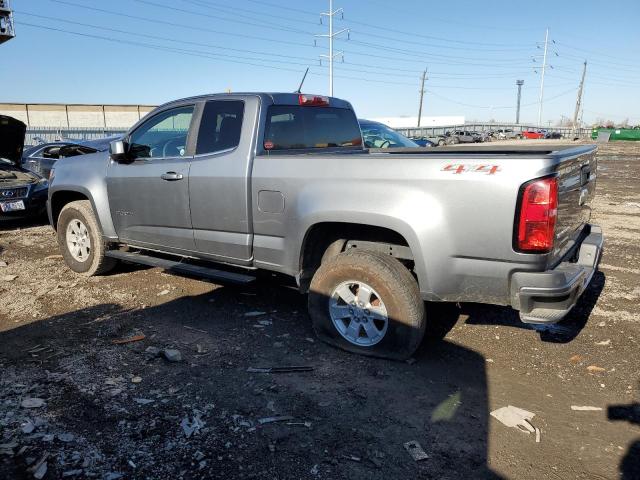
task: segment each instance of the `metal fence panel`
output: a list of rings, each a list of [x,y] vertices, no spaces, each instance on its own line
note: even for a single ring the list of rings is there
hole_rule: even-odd
[[[103,138],[109,136],[126,133],[126,129],[118,128],[92,128],[88,127],[84,128],[76,127],[78,128],[39,127],[29,127],[26,132],[25,145],[34,145],[62,140],[62,139],[89,140]]]
[[[469,124],[452,125],[435,127],[413,127],[395,128],[395,130],[406,136],[415,138],[420,137],[435,137],[439,135],[443,135],[448,131],[452,132],[458,130],[484,132],[502,130],[508,129],[517,132],[521,132],[529,130],[538,130],[542,128],[540,127],[529,125],[506,123],[473,123]],[[571,137],[574,133],[573,127],[548,127],[543,129],[554,132],[558,132],[567,137]],[[590,135],[591,128],[581,128],[577,129],[576,136],[581,137],[586,137]]]

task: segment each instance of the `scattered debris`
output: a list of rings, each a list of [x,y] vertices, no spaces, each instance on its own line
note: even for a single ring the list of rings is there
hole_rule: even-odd
[[[605,372],[606,370],[605,368],[594,365],[591,365],[587,367],[587,369],[590,373],[594,373]]]
[[[540,443],[541,439],[541,431],[538,427],[534,427],[535,431],[535,439],[536,443]]]
[[[72,442],[75,438],[75,436],[73,434],[69,433],[64,433],[62,434],[58,434],[57,437],[59,440],[65,443],[67,443]]]
[[[21,429],[23,433],[28,434],[32,433],[35,429],[35,426],[31,420],[28,420],[21,425]]]
[[[49,255],[45,257],[45,260],[62,259],[63,259],[63,256],[59,254],[52,254],[54,255]]]
[[[258,418],[258,423],[261,425],[278,422],[294,420],[294,417],[290,416],[275,416],[271,417],[267,417],[259,419]]]
[[[115,344],[126,344],[140,341],[145,339],[147,337],[143,334],[139,334],[131,337],[113,340],[112,343]]]
[[[139,376],[134,376],[131,380],[132,383],[137,384],[142,382],[142,378]]]
[[[77,476],[82,475],[83,471],[82,469],[74,469],[76,470],[71,470],[65,471],[62,473],[62,477],[65,478]]]
[[[202,333],[208,334],[209,332],[189,326],[185,325],[183,325],[183,328],[190,330],[195,331]]]
[[[180,351],[175,349],[163,349],[162,354],[167,361],[172,362],[178,362],[182,361],[182,356]]]
[[[317,476],[319,472],[319,468],[318,464],[315,464],[310,471],[311,474],[315,476],[316,474]]]
[[[4,261],[0,261],[0,267],[6,267],[9,265]]]
[[[200,429],[204,427],[205,423],[201,420],[200,415],[197,414],[193,416],[193,421],[190,420],[189,417],[185,417],[180,424],[186,437],[188,438],[195,434],[199,433]]]
[[[134,401],[139,404],[141,405],[145,405],[150,404],[155,402],[156,401],[152,399],[138,398],[134,398]]]
[[[0,277],[0,281],[10,282],[15,280],[18,276],[19,275],[3,275],[1,276]]]
[[[577,354],[570,357],[569,361],[573,363],[578,363],[582,361],[583,359],[584,358],[580,355]]]
[[[304,426],[307,428],[311,428],[312,424],[310,421],[306,421],[304,422],[289,422],[285,425],[292,426]]]
[[[404,444],[404,448],[408,451],[411,456],[416,462],[424,460],[429,459],[429,456],[418,442],[414,440],[415,441],[409,441]]]
[[[40,480],[44,478],[47,472],[48,467],[47,465],[47,461],[49,454],[47,451],[42,456],[29,470],[32,472],[33,476],[36,480]]]
[[[509,406],[500,408],[491,412],[491,415],[506,426],[517,428],[526,433],[535,433],[535,427],[529,422],[535,415],[535,414],[520,408],[509,405]]]
[[[343,459],[344,458],[351,461],[357,462],[361,462],[361,458],[353,455],[343,455]]]
[[[145,349],[145,353],[146,353],[153,357],[159,356],[161,352],[161,349],[157,347],[151,346],[150,346]]]
[[[604,408],[592,406],[580,406],[572,405],[570,410],[577,411],[602,411],[603,409]]]
[[[170,293],[170,291],[166,289],[164,290],[163,290],[156,295],[158,296],[164,296]]]
[[[267,315],[267,312],[261,311],[252,311],[244,314],[245,317],[255,317]]]
[[[269,326],[273,324],[274,323],[270,320],[258,320],[257,323],[261,326]]]
[[[42,399],[38,398],[26,398],[22,400],[21,405],[24,408],[40,408],[44,406],[46,402]]]
[[[248,367],[246,372],[253,373],[283,373],[302,372],[313,371],[315,367],[307,366],[286,366],[284,367]]]
[[[595,345],[602,346],[606,346],[610,345],[611,341],[612,340],[608,339],[603,341],[597,342],[596,341]]]

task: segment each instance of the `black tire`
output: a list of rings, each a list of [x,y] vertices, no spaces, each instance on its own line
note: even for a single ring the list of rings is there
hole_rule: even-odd
[[[445,140],[441,139],[439,139],[437,145],[440,146],[444,146],[446,144]]]
[[[113,269],[117,263],[117,260],[105,256],[106,248],[102,236],[102,232],[95,216],[90,202],[86,200],[70,202],[63,207],[58,218],[57,229],[57,237],[59,248],[68,267],[75,272],[84,276],[93,276],[103,274]],[[83,223],[86,227],[90,241],[90,250],[88,255],[85,260],[81,261],[77,260],[72,254],[67,244],[66,237],[67,229],[70,224],[77,220]]]
[[[426,324],[424,303],[421,298],[417,282],[406,267],[394,258],[382,253],[355,249],[351,249],[326,260],[315,273],[312,280],[308,300],[308,309],[315,332],[322,341],[348,351],[365,355],[398,360],[404,360],[410,357],[420,345],[424,336]],[[331,318],[329,311],[329,300],[335,288],[345,281],[357,281],[366,283],[378,293],[387,310],[388,322],[386,332],[379,342],[370,346],[361,346],[350,342],[338,331]]]

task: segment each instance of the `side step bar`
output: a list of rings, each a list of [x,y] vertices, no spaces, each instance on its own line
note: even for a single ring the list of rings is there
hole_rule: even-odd
[[[254,281],[255,277],[239,273],[225,271],[202,266],[185,263],[175,260],[171,260],[137,253],[125,252],[117,250],[110,250],[105,252],[105,256],[128,262],[163,268],[172,272],[196,276],[229,283],[242,284],[247,284]]]

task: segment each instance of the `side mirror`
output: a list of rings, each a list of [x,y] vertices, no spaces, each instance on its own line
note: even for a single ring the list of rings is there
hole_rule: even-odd
[[[123,140],[115,140],[110,142],[110,146],[109,150],[111,159],[115,162],[124,162],[128,161],[128,144]]]

